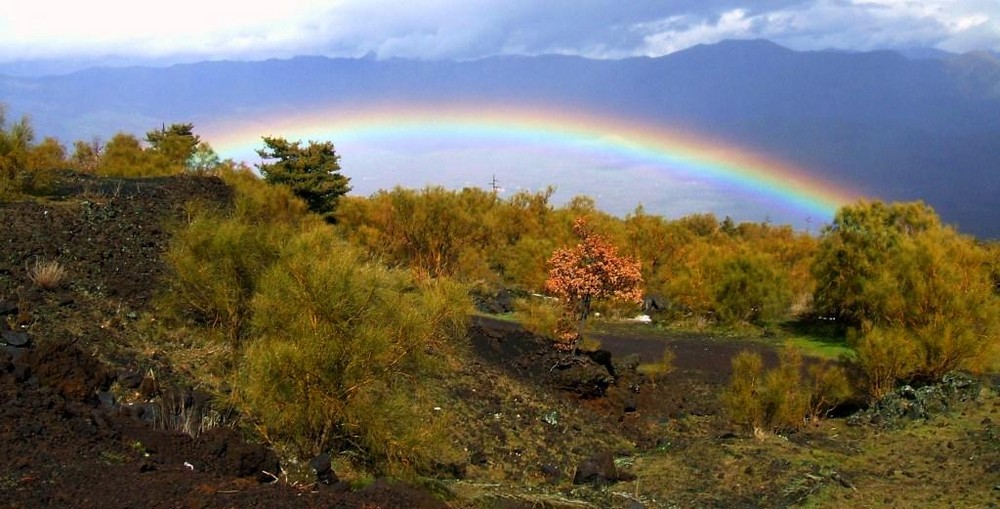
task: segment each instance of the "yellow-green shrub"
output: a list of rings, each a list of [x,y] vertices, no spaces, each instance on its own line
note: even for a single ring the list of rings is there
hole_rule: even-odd
[[[217,213],[202,210],[194,212],[188,225],[175,233],[165,258],[172,273],[168,281],[169,289],[162,294],[161,303],[174,316],[191,319],[199,324],[220,329],[231,342],[237,343],[246,331],[250,315],[250,304],[260,277],[275,260],[286,231],[276,226],[267,227],[250,224],[235,218],[226,218]]]
[[[846,401],[852,397],[854,391],[846,372],[843,367],[826,362],[820,362],[809,367],[809,373],[812,380],[812,389],[810,395],[810,417],[815,420],[824,416],[838,405]]]
[[[977,370],[982,363],[991,343],[997,340],[970,326],[965,327],[950,323],[938,323],[913,331],[918,357],[916,376],[921,379],[934,381],[939,380],[946,374],[957,369],[966,369]]]
[[[777,321],[786,316],[791,306],[792,293],[789,289],[788,278],[773,258],[752,252],[744,252],[732,255],[721,265],[719,278],[715,285],[715,310],[720,319],[727,324],[750,323],[758,325]]]
[[[256,420],[269,438],[294,445],[300,452],[312,454],[333,446],[354,449],[367,464],[393,474],[427,467],[434,456],[449,443],[429,402],[424,399],[418,381],[441,366],[455,338],[461,334],[471,305],[463,288],[444,280],[415,280],[410,273],[363,262],[360,253],[334,238],[329,228],[305,232],[287,244],[278,260],[261,280],[252,306],[254,339],[246,348],[234,389],[238,405]]]
[[[892,391],[898,381],[908,378],[916,371],[917,357],[916,345],[908,336],[906,330],[895,328],[876,328],[857,336],[853,335],[850,339],[856,351],[856,361],[865,377],[865,386],[870,399],[877,400]]]
[[[187,205],[188,222],[176,231],[165,257],[171,272],[167,291],[163,292],[160,301],[170,313],[177,317],[192,319],[199,324],[217,329],[235,345],[245,334],[250,315],[250,303],[260,278],[277,258],[282,245],[301,228],[322,224],[321,220],[308,212],[304,203],[284,187],[268,185],[245,168],[221,168],[218,175],[233,188],[232,210],[221,211],[194,202]]]
[[[558,301],[550,298],[538,297],[528,297],[515,300],[514,305],[516,319],[525,329],[535,335],[550,338],[555,338],[559,327],[560,320],[564,313],[564,306]]]
[[[107,144],[96,168],[96,173],[101,176],[122,177],[145,177],[162,176],[180,173],[184,169],[171,166],[151,152],[144,150],[139,139],[129,133],[117,133]]]
[[[949,323],[935,323],[931,325],[915,328],[889,327],[875,327],[862,334],[852,335],[851,341],[857,353],[856,361],[864,375],[868,394],[872,400],[878,400],[893,390],[897,383],[904,381],[934,381],[951,371],[958,369],[978,370],[988,363],[988,356],[999,340],[986,332],[993,327],[981,328]]]
[[[674,367],[674,361],[676,357],[674,353],[669,347],[665,347],[659,361],[639,364],[636,368],[637,372],[647,377],[655,384],[657,380],[673,371]]]
[[[249,224],[264,225],[270,223],[290,225],[298,224],[311,218],[316,222],[320,222],[320,217],[309,214],[307,205],[286,186],[268,184],[252,173],[249,168],[223,166],[216,172],[234,191],[233,216]]]
[[[765,424],[771,431],[782,431],[799,429],[804,424],[804,420],[808,413],[811,396],[808,385],[804,384],[802,378],[802,361],[800,352],[794,348],[783,348],[779,353],[779,365],[765,374],[763,382],[762,398],[765,412]]]
[[[47,137],[39,144],[35,144],[35,133],[27,117],[23,117],[18,121],[8,126],[5,117],[5,107],[0,103],[0,198],[13,198],[25,194],[43,194],[51,191],[55,178],[55,170],[66,167],[65,150],[56,138]]]
[[[741,352],[732,360],[733,372],[729,386],[722,393],[721,400],[732,422],[743,426],[754,433],[790,431],[801,428],[809,416],[816,417],[850,396],[842,392],[843,387],[836,371],[821,370],[811,372],[814,379],[811,384],[802,380],[802,357],[797,349],[786,347],[779,352],[779,365],[775,368],[765,372],[760,354],[746,351]]]
[[[733,371],[730,383],[722,393],[720,399],[731,421],[753,431],[760,430],[764,424],[764,412],[763,403],[760,396],[763,372],[763,360],[760,354],[747,351],[742,351],[732,359],[732,367]]]

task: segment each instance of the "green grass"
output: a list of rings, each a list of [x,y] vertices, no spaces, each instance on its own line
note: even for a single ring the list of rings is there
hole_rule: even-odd
[[[647,335],[652,332],[663,331],[662,327],[656,324],[633,321],[607,319],[600,317],[595,317],[587,320],[585,328],[585,332],[605,334],[620,334],[624,335],[635,334],[643,334]]]
[[[855,355],[854,350],[848,346],[845,338],[832,338],[820,336],[796,335],[784,340],[785,345],[798,348],[804,356],[812,357],[829,360],[838,360],[844,357],[851,358]]]
[[[513,323],[520,323],[517,318],[515,313],[494,314],[476,310],[472,312],[473,317],[474,316],[493,319]]]
[[[783,325],[777,336],[784,345],[798,348],[804,356],[835,361],[845,357],[853,358],[856,352],[847,344],[846,336],[838,326],[821,324],[804,324],[792,322]],[[759,337],[761,330],[756,328],[741,330],[721,326],[705,328],[685,327],[684,325],[611,320],[596,318],[587,321],[586,333],[597,334],[630,335],[641,335],[647,337],[660,333],[665,337],[680,333],[705,335],[722,338],[746,340],[757,340],[770,344],[773,340]],[[516,313],[496,315],[476,311],[476,315],[510,322],[518,323]]]
[[[847,343],[845,327],[835,323],[815,322],[789,322],[782,325],[780,337],[782,337],[786,345],[799,348],[803,355],[828,360],[838,360],[845,356],[853,359],[855,352]]]

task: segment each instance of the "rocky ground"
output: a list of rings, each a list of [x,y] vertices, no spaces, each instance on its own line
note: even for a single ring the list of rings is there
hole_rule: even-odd
[[[1000,405],[991,379],[953,379],[946,388],[904,390],[880,408],[820,422],[790,436],[746,437],[724,420],[716,397],[728,377],[730,358],[744,348],[775,358],[772,345],[700,335],[669,335],[650,329],[599,335],[603,349],[577,358],[566,357],[511,322],[479,316],[470,325],[467,349],[454,375],[435,381],[441,405],[427,411],[448,413],[456,424],[452,437],[461,456],[442,463],[439,474],[412,484],[371,478],[350,468],[346,457],[318,457],[309,465],[283,462],[266,446],[249,442],[224,415],[211,430],[189,425],[211,412],[211,398],[184,384],[184,375],[159,351],[135,339],[147,331],[139,323],[155,319],[154,297],[165,267],[160,257],[167,245],[171,228],[183,221],[189,199],[225,207],[230,191],[219,179],[194,176],[134,181],[66,174],[59,199],[0,204],[0,507],[202,508],[259,507],[431,508],[614,507],[1000,507]],[[65,285],[41,290],[29,280],[33,262],[56,259],[68,269]],[[666,346],[676,354],[675,370],[655,380],[636,373],[637,363],[657,360]]]
[[[444,507],[441,502],[424,491],[381,480],[356,491],[333,485],[299,486],[278,480],[281,472],[276,453],[261,445],[248,443],[235,429],[222,426],[193,437],[166,425],[199,406],[199,394],[184,387],[162,387],[143,369],[154,365],[160,374],[171,370],[162,360],[133,350],[134,321],[149,307],[165,267],[160,257],[168,244],[170,229],[184,218],[184,204],[193,199],[224,207],[232,193],[219,179],[192,177],[135,180],[99,179],[67,173],[61,181],[60,197],[53,200],[0,203],[0,352],[0,507],[166,507]],[[30,270],[36,261],[58,260],[67,270],[66,283],[55,289],[41,290],[30,282]],[[125,405],[108,390],[114,387],[137,393],[140,404]]]

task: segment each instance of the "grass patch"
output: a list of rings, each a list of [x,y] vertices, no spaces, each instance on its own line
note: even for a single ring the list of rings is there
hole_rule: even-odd
[[[786,339],[784,342],[786,346],[799,349],[803,355],[828,360],[838,360],[844,358],[854,358],[855,352],[847,343],[846,339],[842,338],[834,338],[815,336],[793,336]]]
[[[665,330],[659,325],[632,320],[627,320],[607,319],[599,317],[588,319],[586,327],[587,332],[602,334],[631,335],[638,334],[647,335],[653,332],[661,332]]]
[[[637,480],[617,486],[644,501],[667,500],[677,507],[789,507],[826,509],[877,508],[953,508],[993,507],[996,502],[996,475],[988,467],[1000,461],[1000,446],[995,437],[1000,431],[994,420],[1000,404],[995,391],[985,390],[979,401],[963,403],[951,413],[924,421],[914,421],[898,429],[878,429],[847,425],[844,419],[832,419],[810,424],[801,432],[784,437],[775,435],[718,440],[709,418],[690,417],[672,422],[661,429],[661,442],[674,444],[671,450],[651,451],[638,456],[631,470]]]
[[[515,313],[508,313],[494,314],[476,310],[471,313],[471,316],[475,317],[486,318],[492,319],[504,322],[520,324],[518,317]]]
[[[33,266],[28,269],[28,275],[31,281],[38,287],[47,290],[57,289],[63,282],[67,274],[66,269],[57,261],[42,261],[38,260]]]
[[[840,324],[832,322],[814,321],[797,321],[783,324],[781,331],[786,346],[797,348],[806,356],[828,360],[838,360],[845,358],[853,359],[857,353],[848,345],[846,329]]]
[[[656,362],[641,364],[636,368],[637,372],[649,378],[655,386],[657,381],[671,372],[674,368],[673,364],[675,359],[675,354],[667,347],[664,348],[660,361]]]

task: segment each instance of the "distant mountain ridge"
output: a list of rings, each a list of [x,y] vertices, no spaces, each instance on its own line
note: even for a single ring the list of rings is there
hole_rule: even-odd
[[[457,101],[518,102],[592,111],[680,126],[753,148],[887,200],[923,199],[964,232],[1000,239],[1000,56],[987,52],[959,55],[911,52],[911,58],[896,52],[796,52],[765,40],[700,45],[663,57],[600,61],[568,56],[498,57],[459,62],[302,57],[254,62],[205,62],[164,67],[95,68],[55,77],[0,77],[0,101],[9,105],[9,115],[29,114],[40,135],[55,135],[66,143],[98,135],[107,138],[120,129],[140,134],[160,124],[181,121],[199,123],[231,116],[287,112],[332,105]]]

